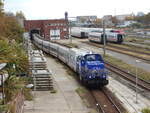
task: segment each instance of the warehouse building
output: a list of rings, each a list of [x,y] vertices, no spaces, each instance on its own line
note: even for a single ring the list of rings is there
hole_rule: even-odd
[[[39,34],[45,38],[45,39],[50,40],[64,39],[68,38],[68,20],[66,19],[56,19],[52,20],[25,20],[24,23],[25,30],[29,32],[35,32]]]

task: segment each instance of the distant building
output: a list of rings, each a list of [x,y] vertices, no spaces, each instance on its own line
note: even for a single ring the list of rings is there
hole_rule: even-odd
[[[24,23],[25,30],[29,32],[34,31],[32,30],[37,30],[40,35],[44,37],[44,38],[48,40],[63,39],[67,38],[68,34],[68,20],[62,19],[55,19],[53,20],[25,20]]]
[[[127,18],[129,17],[133,17],[135,15],[133,13],[131,14],[117,15],[115,16],[117,20],[122,21],[123,21]]]
[[[78,16],[76,17],[77,23],[81,23],[90,24],[91,23],[92,24],[97,20],[97,16]]]
[[[11,17],[14,17],[15,15],[11,12],[7,12],[6,11],[5,16]]]
[[[135,23],[138,23],[135,21],[124,21],[124,22],[119,24],[119,25],[116,26],[118,27],[127,27]]]
[[[143,16],[146,15],[142,12],[139,12],[138,11],[137,16]]]

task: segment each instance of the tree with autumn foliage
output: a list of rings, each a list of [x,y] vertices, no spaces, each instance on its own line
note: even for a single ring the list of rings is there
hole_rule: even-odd
[[[0,63],[7,63],[6,67],[4,68],[4,72],[6,72],[8,73],[8,77],[6,81],[5,88],[6,93],[5,94],[5,100],[7,101],[11,101],[8,99],[12,98],[10,99],[14,98],[12,96],[16,95],[16,90],[11,89],[13,88],[17,88],[15,89],[19,90],[21,89],[16,86],[20,84],[20,77],[16,77],[24,74],[28,74],[29,65],[28,62],[28,58],[27,54],[24,50],[22,42],[22,36],[24,32],[24,30],[19,24],[16,19],[16,16],[20,16],[20,17],[24,16],[22,12],[18,12],[15,17],[15,15],[8,15],[4,12],[3,7],[4,5],[2,1],[0,0]],[[12,79],[13,77],[13,81]],[[10,93],[11,92],[13,93]]]
[[[16,17],[22,18],[25,19],[25,17],[22,11],[18,11],[17,13],[16,11]]]
[[[144,25],[145,27],[150,28],[150,13],[147,14],[143,15],[145,16],[137,16],[133,19],[138,22],[139,22],[139,23]]]
[[[103,27],[102,26],[102,20],[99,18],[97,18],[95,22],[94,20],[94,24],[97,26]]]
[[[112,23],[116,26],[119,22],[119,20],[115,17],[117,16],[113,16],[112,19]]]
[[[24,32],[24,30],[19,24],[16,19],[16,16],[8,16],[4,13],[3,9],[3,5],[5,5],[0,1],[0,63],[5,62],[9,63],[7,67],[10,69],[12,68],[12,64],[15,64],[16,66],[16,70],[18,74],[23,73],[28,71],[28,59],[26,54],[24,50],[23,51],[22,42],[22,36]],[[22,12],[17,12],[16,15],[25,18]]]

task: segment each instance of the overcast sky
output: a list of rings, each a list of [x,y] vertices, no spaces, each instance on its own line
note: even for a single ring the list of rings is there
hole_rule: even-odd
[[[67,10],[69,17],[73,17],[83,15],[98,15],[96,16],[101,17],[104,15],[110,15],[127,14],[132,13],[132,12],[136,14],[136,13],[141,11],[145,13],[150,12],[150,0],[4,0],[5,6],[5,11],[9,11],[14,13],[17,11],[22,11],[25,15],[27,19],[47,19],[64,18],[64,14]]]

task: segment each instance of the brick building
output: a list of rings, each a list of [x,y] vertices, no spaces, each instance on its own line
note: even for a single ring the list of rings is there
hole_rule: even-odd
[[[29,32],[36,31],[42,36],[46,39],[49,40],[60,39],[64,39],[68,37],[68,20],[62,19],[59,19],[55,20],[25,20],[24,23],[25,30]]]

